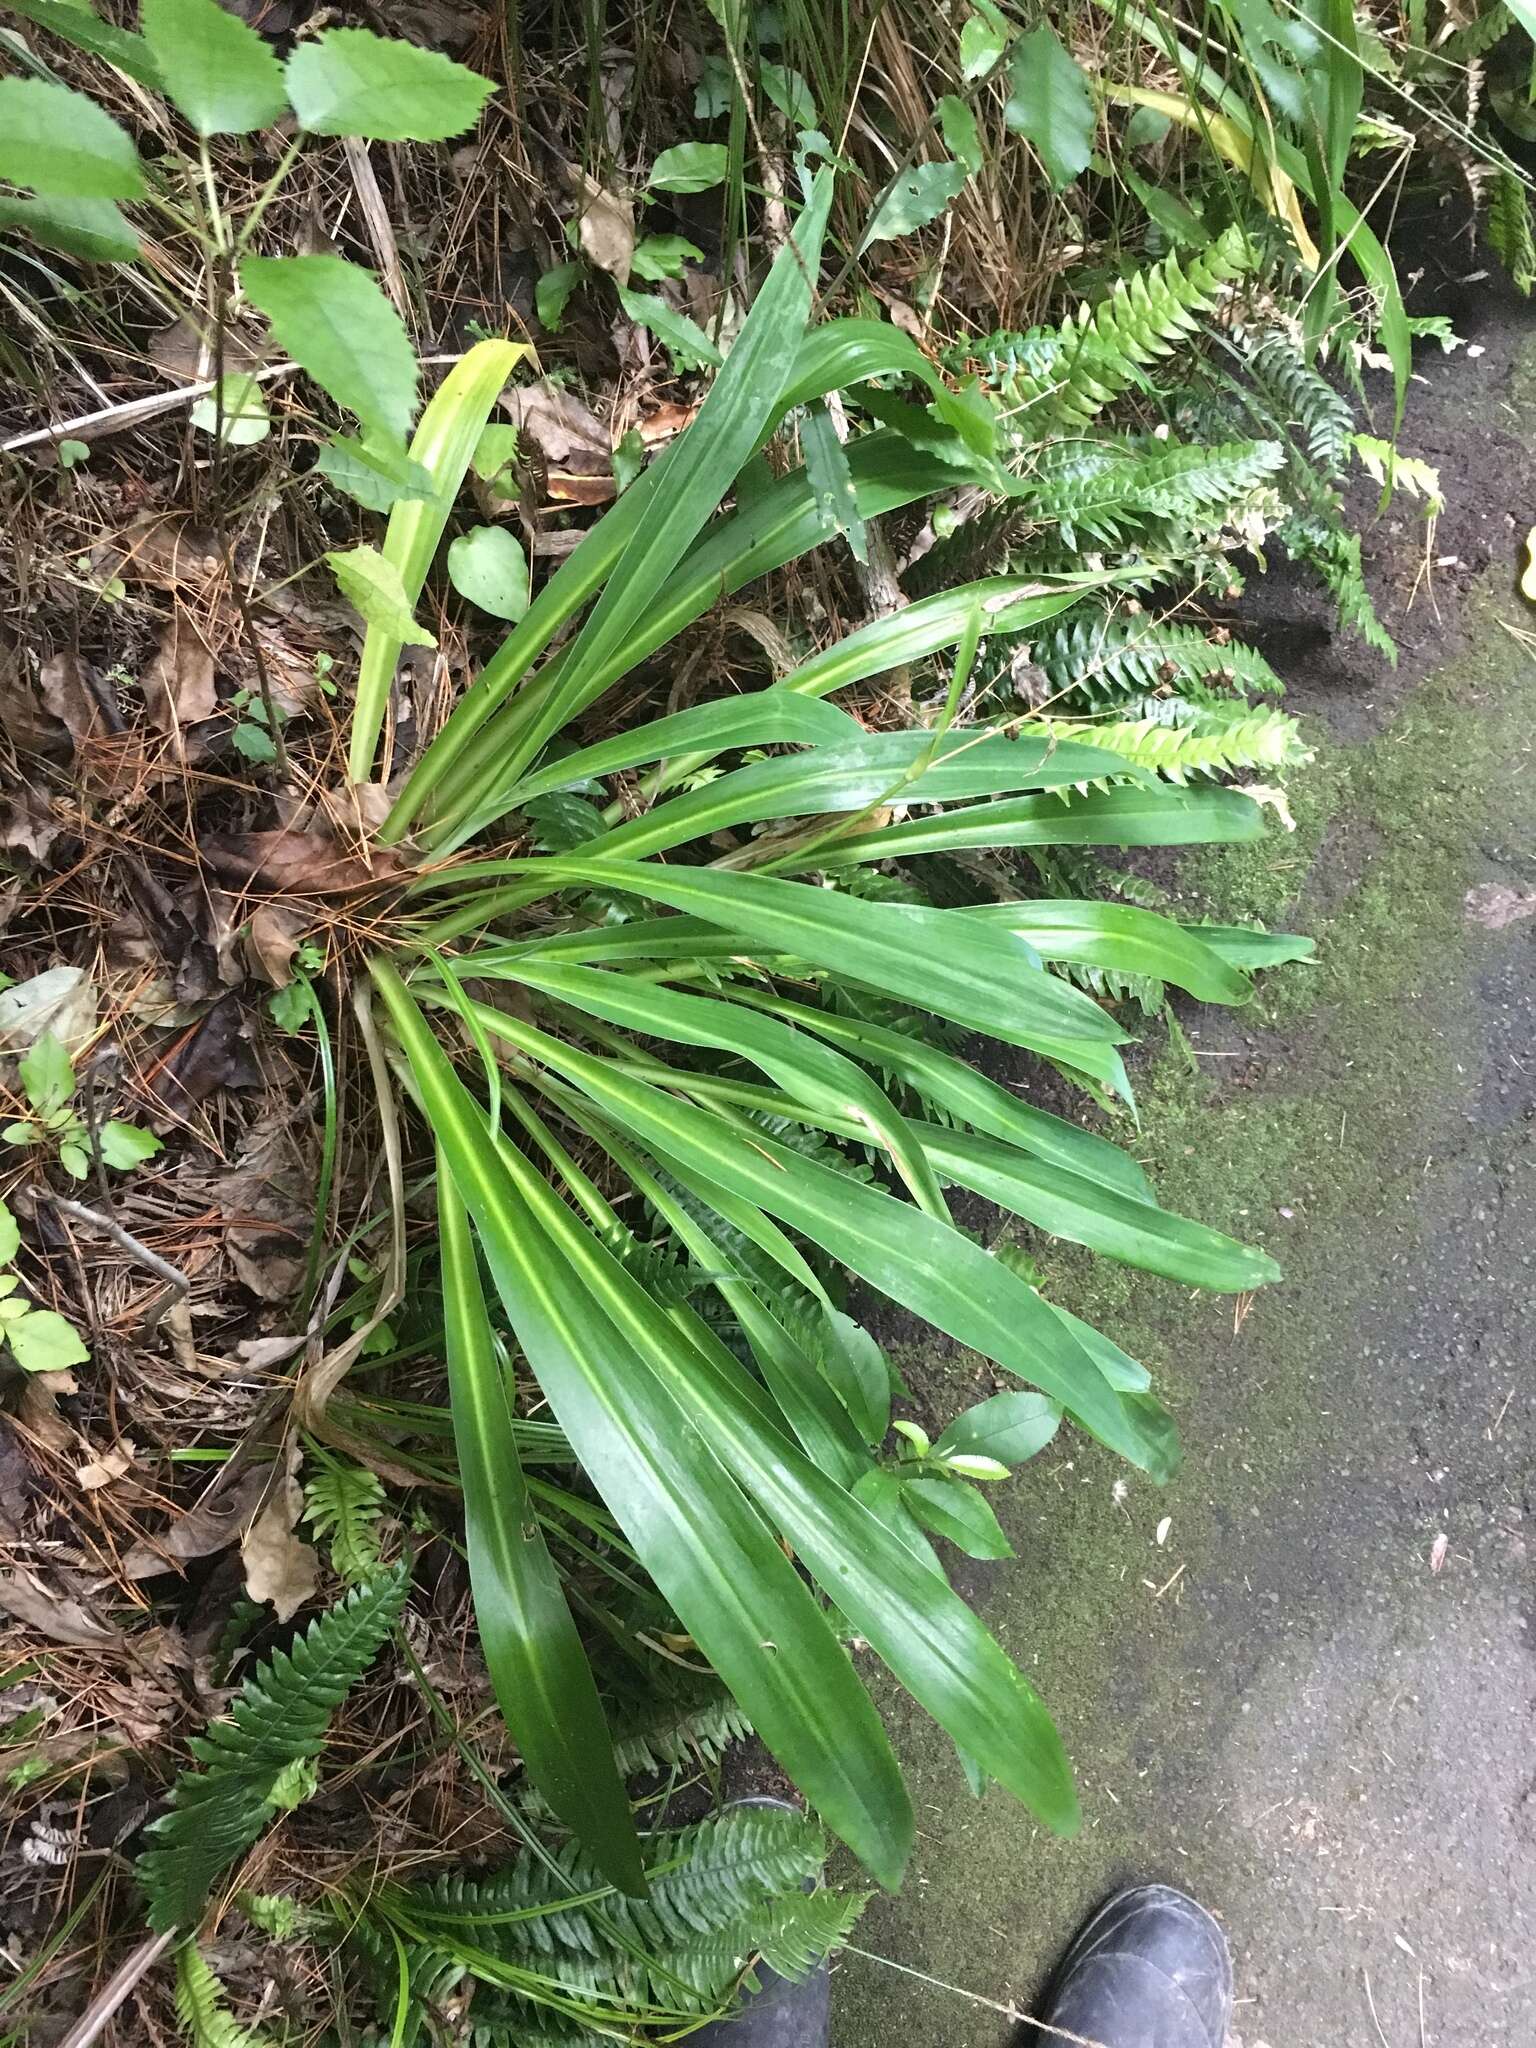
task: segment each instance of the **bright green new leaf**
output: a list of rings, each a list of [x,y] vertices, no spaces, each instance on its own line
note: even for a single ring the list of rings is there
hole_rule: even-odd
[[[33,198],[0,197],[0,229],[15,228],[27,233],[40,245],[97,262],[134,262],[141,253],[139,237],[112,200],[55,197],[50,195]]]
[[[755,76],[765,95],[793,127],[801,130],[815,128],[818,118],[815,100],[807,81],[797,69],[777,63],[759,62],[755,68]]]
[[[508,1394],[486,1311],[468,1218],[441,1150],[438,1195],[446,1355],[476,1623],[496,1697],[535,1785],[615,1885],[635,1896],[645,1891],[639,1844],[593,1677],[524,1482]]]
[[[666,149],[655,160],[648,183],[651,190],[684,193],[696,193],[718,186],[725,178],[728,164],[728,149],[723,143],[689,142]]]
[[[674,234],[659,234],[644,237],[636,244],[631,261],[631,274],[651,283],[681,277],[687,261],[700,262],[704,261],[704,252],[684,237]]]
[[[0,1200],[0,1268],[8,1268],[16,1256],[20,1243],[19,1228],[7,1204]]]
[[[580,261],[572,259],[554,266],[540,275],[535,286],[535,311],[540,324],[552,332],[560,331],[566,306],[574,289],[584,274],[585,267]]]
[[[18,1063],[19,1076],[28,1104],[41,1116],[61,1108],[73,1098],[75,1085],[73,1063],[65,1046],[52,1031],[46,1031],[33,1042]]]
[[[436,638],[416,620],[397,566],[375,548],[365,543],[345,552],[329,551],[326,556],[343,597],[359,612],[369,628],[395,643],[436,647]]]
[[[263,36],[215,0],[141,0],[141,29],[157,64],[165,92],[201,137],[245,133],[268,127],[288,110],[282,68]]]
[[[415,353],[399,316],[370,272],[336,255],[313,255],[272,258],[246,257],[239,267],[243,293],[269,320],[276,342],[334,399],[385,440],[400,440],[408,431],[416,409],[418,370]]]
[[[106,1165],[122,1171],[143,1163],[163,1150],[163,1141],[154,1133],[136,1125],[117,1120],[110,1120],[102,1125],[99,1134],[101,1156]]]
[[[935,220],[963,189],[969,174],[963,165],[951,162],[918,164],[899,174],[881,201],[860,246],[866,249],[877,242],[899,238]]]
[[[935,1456],[953,1454],[990,1457],[1011,1468],[1030,1459],[1051,1441],[1060,1426],[1060,1408],[1037,1391],[1003,1392],[976,1404],[949,1423],[934,1446]]]
[[[498,489],[497,495],[512,497],[516,495],[516,484],[508,475],[519,455],[519,440],[517,428],[511,424],[498,422],[486,425],[477,437],[471,457],[470,468],[477,479],[506,489]]]
[[[928,1531],[945,1538],[971,1558],[992,1560],[1010,1557],[1015,1554],[988,1500],[970,1484],[957,1480],[923,1476],[908,1480],[902,1487],[902,1502]]]
[[[514,622],[526,613],[530,596],[530,573],[526,554],[518,540],[506,527],[479,526],[453,539],[447,553],[448,574],[453,587],[478,608],[498,618]]]
[[[719,368],[723,358],[715,345],[698,325],[658,295],[637,292],[624,285],[616,285],[617,293],[624,312],[631,320],[655,334],[683,369]]]
[[[976,118],[968,103],[954,95],[944,95],[937,104],[943,139],[952,156],[974,175],[983,169],[984,154]]]
[[[62,1370],[89,1361],[89,1352],[74,1329],[61,1315],[49,1310],[31,1309],[5,1324],[4,1335],[17,1364],[25,1371],[37,1373]]]
[[[0,78],[0,178],[51,197],[83,199],[133,199],[144,193],[144,176],[136,150],[126,131],[84,94],[47,80],[13,77]]]
[[[443,55],[398,39],[387,39],[360,28],[335,28],[296,45],[285,66],[287,93],[301,126],[310,132],[391,141],[442,141],[473,127],[494,84]]]
[[[962,26],[959,45],[962,78],[968,83],[987,74],[1007,47],[1006,29],[998,10],[989,7],[985,12],[970,15]]]
[[[266,439],[271,429],[270,417],[258,378],[253,373],[240,372],[227,374],[216,389],[195,402],[190,411],[191,422],[198,429],[211,435],[218,433],[226,445],[237,447],[255,445]]]
[[[319,447],[313,467],[337,489],[371,511],[386,512],[403,499],[424,499],[432,494],[432,479],[424,467],[407,456],[396,444],[355,436],[339,435]]]
[[[1009,128],[1025,136],[1041,159],[1054,187],[1059,190],[1072,182],[1087,166],[1094,146],[1096,120],[1094,100],[1086,78],[1049,23],[1043,23],[1018,40],[1009,63],[1010,96],[1003,116]]]

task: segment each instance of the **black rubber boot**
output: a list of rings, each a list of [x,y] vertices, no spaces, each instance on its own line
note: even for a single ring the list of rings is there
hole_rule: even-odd
[[[1148,1885],[1125,1890],[1108,1900],[1080,1931],[1061,1966],[1040,2018],[1048,2025],[1026,2036],[1039,2048],[1064,2048],[1062,2034],[1105,2048],[1223,2048],[1232,2008],[1232,1968],[1225,1935],[1210,1914],[1192,1899],[1168,1886]]]

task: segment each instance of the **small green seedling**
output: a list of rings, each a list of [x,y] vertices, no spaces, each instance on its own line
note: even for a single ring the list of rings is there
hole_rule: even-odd
[[[0,1128],[0,1142],[17,1147],[43,1146],[55,1149],[60,1165],[75,1180],[85,1180],[90,1168],[92,1138],[74,1103],[76,1084],[73,1063],[67,1050],[53,1033],[44,1033],[18,1062],[19,1079],[29,1114]],[[142,1163],[162,1149],[162,1140],[138,1125],[112,1119],[99,1127],[96,1137],[103,1165],[124,1170]]]
[[[19,1229],[9,1208],[0,1201],[0,1338],[14,1363],[26,1372],[57,1371],[88,1361],[89,1353],[71,1324],[57,1312],[36,1307],[23,1292],[21,1278],[11,1269],[20,1245]]]

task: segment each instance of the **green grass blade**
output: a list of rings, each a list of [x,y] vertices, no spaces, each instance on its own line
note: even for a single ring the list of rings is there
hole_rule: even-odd
[[[635,1897],[646,1891],[642,1853],[591,1670],[524,1484],[508,1399],[487,1316],[467,1215],[440,1147],[438,1201],[446,1351],[454,1432],[465,1508],[466,1538],[477,1626],[496,1697],[532,1779],[559,1818],[572,1830],[612,1884]]]
[[[797,957],[999,1039],[1056,1057],[1124,1092],[1124,1074],[1116,1048],[1127,1036],[1092,999],[1043,971],[1026,944],[983,929],[962,915],[924,907],[866,902],[800,883],[761,876],[618,861],[560,859],[528,863],[563,878],[649,897],[740,933],[760,948]]]

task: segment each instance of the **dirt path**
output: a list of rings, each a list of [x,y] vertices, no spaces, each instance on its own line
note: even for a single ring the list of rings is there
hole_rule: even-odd
[[[980,1604],[1057,1713],[1080,1773],[1087,1822],[1076,1842],[1053,1844],[997,1791],[978,1807],[934,1730],[892,1703],[918,1806],[921,1846],[904,1896],[869,1909],[861,1945],[985,1999],[1028,2007],[1074,1922],[1114,1884],[1151,1875],[1192,1888],[1226,1919],[1237,1960],[1236,2048],[1482,2048],[1536,2042],[1536,1692],[1528,1537],[1536,1416],[1530,1367],[1536,1300],[1536,660],[1504,623],[1536,624],[1511,589],[1518,538],[1536,516],[1529,312],[1452,284],[1450,308],[1479,353],[1423,366],[1404,445],[1441,464],[1451,505],[1436,541],[1438,608],[1383,606],[1405,649],[1397,677],[1283,614],[1290,598],[1254,593],[1320,754],[1299,788],[1298,831],[1284,846],[1212,857],[1195,878],[1221,904],[1317,934],[1322,964],[1276,976],[1256,1009],[1188,1019],[1195,1061],[1160,1054],[1142,1079],[1147,1156],[1166,1200],[1270,1246],[1288,1279],[1235,1318],[1233,1306],[1053,1256],[1050,1286],[1147,1360],[1185,1430],[1187,1467],[1162,1496],[1078,1442],[1016,1483],[1004,1512],[1020,1557],[981,1581]],[[1008,2023],[990,2008],[849,1957],[835,1981],[837,2047],[1000,2048]],[[1381,564],[1404,598],[1423,550],[1394,508],[1376,537]]]

